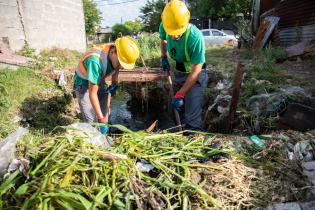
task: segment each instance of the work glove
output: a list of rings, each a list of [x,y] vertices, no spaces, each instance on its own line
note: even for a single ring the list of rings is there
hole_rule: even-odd
[[[99,126],[100,132],[103,134],[107,134],[109,130],[108,124],[109,123],[105,121],[105,118],[100,118],[102,119],[98,119],[98,123],[101,124],[103,124]]]
[[[162,58],[161,56],[161,63],[163,71],[169,71],[170,69],[170,64],[169,64],[167,56],[163,56]]]
[[[106,93],[109,94],[110,92],[111,96],[114,96],[116,93],[116,91],[118,87],[118,86],[119,85],[114,84],[110,85],[106,90]]]
[[[183,108],[184,102],[184,94],[180,92],[177,92],[175,95],[174,100],[172,102],[172,107],[178,111],[181,111],[182,106]]]

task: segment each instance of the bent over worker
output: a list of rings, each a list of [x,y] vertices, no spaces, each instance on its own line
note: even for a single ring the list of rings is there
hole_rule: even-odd
[[[202,120],[201,118],[203,102],[203,94],[208,82],[208,77],[205,68],[205,49],[203,36],[200,30],[196,26],[189,24],[190,14],[185,4],[178,0],[171,0],[165,7],[161,16],[162,22],[159,29],[161,41],[161,62],[163,70],[168,71],[170,70],[167,54],[174,60],[176,61],[176,68],[174,71],[174,87],[177,91],[172,102],[172,106],[179,111],[184,113],[185,129],[190,130],[202,130]]]
[[[84,122],[97,122],[103,124],[100,128],[101,133],[106,134],[108,131],[108,123],[105,119],[106,110],[106,104],[107,94],[115,95],[117,87],[119,70],[123,68],[126,69],[133,69],[136,61],[139,56],[139,47],[136,41],[130,37],[123,37],[117,39],[114,44],[106,44],[93,48],[85,53],[84,57],[80,61],[74,77],[74,89],[77,97]],[[105,77],[112,76],[112,84],[106,89]]]

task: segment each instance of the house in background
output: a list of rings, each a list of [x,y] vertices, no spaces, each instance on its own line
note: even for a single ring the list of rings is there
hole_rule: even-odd
[[[46,48],[56,47],[72,49],[82,51],[86,49],[85,22],[84,21],[83,4],[82,0],[58,0],[58,4],[56,0],[46,0],[42,1],[36,0],[0,0],[0,43],[14,51],[22,49],[24,45],[28,44],[31,48],[35,48],[37,51]]]

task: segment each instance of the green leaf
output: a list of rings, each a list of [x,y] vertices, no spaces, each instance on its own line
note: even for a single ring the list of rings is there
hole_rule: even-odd
[[[19,171],[16,171],[12,174],[1,184],[0,189],[0,196],[1,196],[7,192],[10,188],[14,187],[15,183],[15,179],[19,173]]]
[[[28,184],[24,184],[22,185],[15,191],[15,195],[18,196],[20,196],[26,193],[28,189],[29,185],[28,187]]]

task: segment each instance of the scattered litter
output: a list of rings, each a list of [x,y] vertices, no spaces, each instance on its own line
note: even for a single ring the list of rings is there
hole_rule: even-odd
[[[142,159],[141,160],[141,161],[136,163],[136,167],[142,172],[147,172],[147,173],[154,169],[154,166],[153,166],[149,163],[146,161]]]
[[[311,42],[307,42],[303,41],[305,42],[301,42],[297,44],[287,47],[285,51],[286,51],[288,59],[289,58],[290,58],[303,55],[305,54],[305,49],[307,49],[307,47],[310,43]]]
[[[64,70],[62,70],[59,78],[58,85],[61,87],[65,87],[67,84],[66,78],[64,72]]]
[[[263,148],[265,146],[264,141],[257,136],[255,135],[247,137],[253,142],[255,143],[255,146],[256,144],[259,148]]]
[[[105,147],[103,148],[109,147],[113,144],[113,140],[111,137],[101,134],[98,129],[87,123],[75,123],[68,126],[67,127],[67,132],[66,136],[69,140],[73,140],[73,136],[77,136],[83,138],[84,141],[93,145],[96,146]]]
[[[8,169],[8,173],[11,174],[17,170],[19,170],[28,180],[29,176],[28,171],[30,167],[30,161],[26,159],[22,158],[20,159],[14,159],[10,164]]]
[[[25,135],[28,133],[28,129],[27,129],[20,127],[15,131],[15,132],[11,134],[3,140],[0,143],[0,180],[7,171],[7,169],[10,163],[10,159],[11,160],[15,158],[15,145],[17,142],[19,140]]]
[[[281,115],[280,120],[280,126],[283,128],[289,128],[291,129],[305,132],[306,131],[315,129],[315,109],[311,107],[296,103],[292,103],[287,106],[287,107],[284,113]]]

